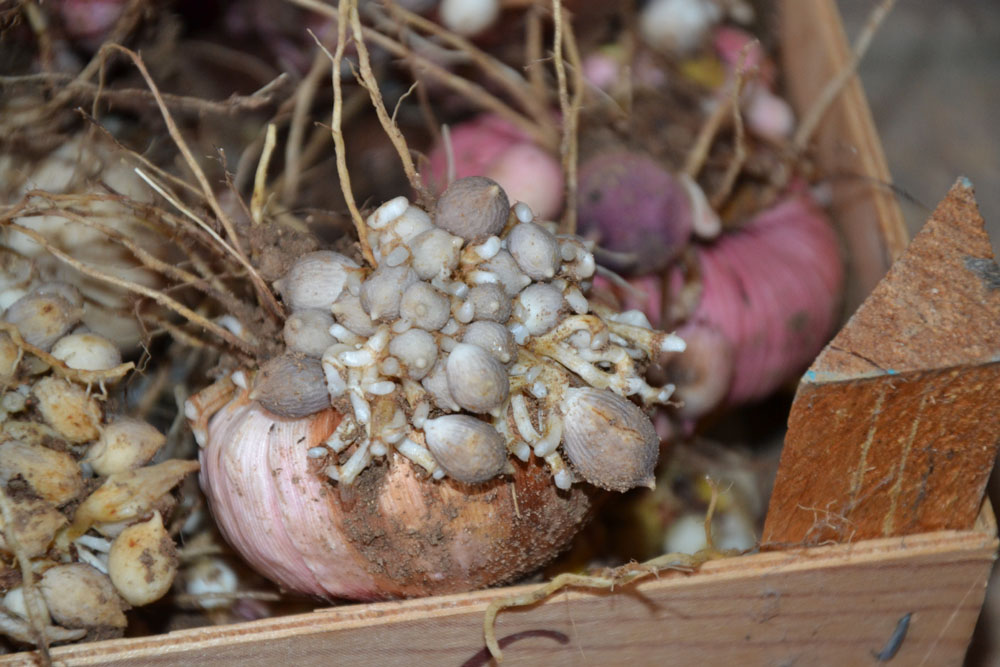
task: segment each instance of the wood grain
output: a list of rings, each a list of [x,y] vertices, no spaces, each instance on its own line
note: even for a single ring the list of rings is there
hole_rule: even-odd
[[[1000,444],[1000,274],[970,187],[959,181],[877,288],[816,360],[800,384],[789,420],[789,428],[764,530],[764,543],[840,541],[972,527]]]
[[[509,665],[631,664],[636,665],[757,664],[845,665],[873,663],[872,653],[882,650],[903,614],[912,614],[909,630],[896,658],[899,664],[960,665],[984,596],[986,580],[996,551],[995,525],[988,516],[980,530],[961,532],[952,531],[842,545],[759,554],[712,562],[694,575],[672,573],[613,594],[561,593],[534,608],[500,613],[497,627]],[[483,653],[482,620],[486,604],[495,597],[527,590],[523,587],[401,602],[355,605],[245,624],[174,632],[167,635],[55,648],[52,659],[67,667],[99,664],[125,666],[184,664],[249,667],[283,665],[488,665]],[[28,653],[0,658],[4,667],[34,664]]]

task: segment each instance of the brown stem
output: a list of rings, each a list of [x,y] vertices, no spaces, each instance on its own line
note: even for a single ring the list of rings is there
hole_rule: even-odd
[[[283,311],[269,288],[251,264],[243,251],[232,221],[218,201],[208,180],[180,132],[156,85],[139,54],[119,45],[113,44],[105,44],[100,51],[117,51],[126,55],[133,63],[139,71],[155,98],[170,135],[199,184],[205,198],[216,217],[226,232],[235,257],[247,270],[261,305],[280,321],[284,316]]]
[[[347,27],[349,6],[347,0],[342,0],[338,6],[337,39],[335,51],[332,55],[313,34],[313,36],[319,46],[331,61],[332,82],[334,97],[330,129],[335,148],[337,170],[343,195],[355,226],[363,256],[373,269],[377,264],[367,238],[367,226],[358,209],[354,198],[346,162],[346,152],[341,125],[342,121],[343,94],[342,90],[341,69],[347,37]]]

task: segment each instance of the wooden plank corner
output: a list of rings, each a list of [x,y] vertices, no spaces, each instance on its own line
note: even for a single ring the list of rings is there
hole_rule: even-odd
[[[969,182],[961,178],[887,275],[817,359],[801,381],[789,419],[789,428],[763,534],[764,543],[813,543],[856,540],[973,527],[1000,444],[1000,274]]]

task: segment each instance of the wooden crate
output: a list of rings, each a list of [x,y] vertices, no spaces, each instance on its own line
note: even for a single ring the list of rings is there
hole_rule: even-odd
[[[960,665],[977,618],[998,544],[996,523],[988,505],[984,505],[975,525],[962,529],[807,548],[793,548],[710,562],[695,574],[670,573],[614,593],[565,591],[534,607],[502,612],[496,630],[510,664],[787,664],[830,665],[867,664],[901,636],[902,618],[909,623],[894,660],[897,664]],[[53,660],[59,665],[120,665],[195,664],[204,665],[489,664],[482,635],[483,612],[491,600],[530,589],[524,586],[398,602],[348,605],[304,614],[227,626],[200,628],[156,636],[54,648]],[[906,246],[906,233],[898,207],[885,183],[891,180],[859,81],[854,80],[833,105],[817,137],[818,155],[826,172],[835,174],[833,216],[842,232],[851,265],[846,309],[853,311]],[[848,50],[834,0],[787,0],[782,3],[783,60],[793,104],[802,110],[848,58]],[[0,665],[34,665],[34,653],[0,657]]]

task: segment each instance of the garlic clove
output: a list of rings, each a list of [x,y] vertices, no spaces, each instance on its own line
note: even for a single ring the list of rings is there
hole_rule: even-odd
[[[460,251],[463,244],[462,239],[439,228],[433,228],[422,233],[413,238],[409,243],[412,258],[411,263],[413,269],[421,279],[428,280],[438,276],[446,279],[458,265],[460,257]]]
[[[500,0],[442,0],[438,8],[438,13],[442,24],[449,30],[459,35],[467,37],[474,36],[484,31],[492,25],[500,15],[501,5]]]
[[[63,379],[47,376],[38,381],[31,390],[38,402],[38,408],[46,422],[63,437],[71,442],[80,443],[96,439],[99,435],[98,427],[101,422],[101,409],[96,399],[83,388]]]
[[[22,355],[21,350],[9,335],[5,332],[0,332],[0,385],[5,385],[13,379]]]
[[[330,329],[334,323],[332,315],[327,311],[315,309],[310,309],[295,312],[288,317],[284,325],[282,335],[288,349],[293,352],[312,357],[320,358],[329,346],[334,344],[338,341],[330,334]]]
[[[547,280],[553,278],[558,270],[561,263],[561,256],[559,243],[555,236],[539,225],[531,222],[517,224],[512,228],[507,237],[507,248],[521,269],[531,278],[535,280]]]
[[[61,625],[72,628],[100,628],[105,627],[120,630],[126,626],[126,618],[122,610],[128,608],[117,593],[108,577],[89,565],[81,563],[57,565],[46,570],[40,583],[40,588],[53,619]]]
[[[153,426],[141,420],[123,417],[117,419],[102,429],[99,440],[89,448],[85,460],[98,476],[105,476],[140,467],[150,461],[165,441],[165,436]]]
[[[518,295],[513,312],[514,316],[525,328],[530,335],[541,335],[552,329],[559,322],[564,301],[562,293],[552,285],[543,283],[534,283],[526,288]]]
[[[480,242],[485,241],[488,237],[499,235],[506,223],[510,207],[507,195],[499,185],[491,179],[479,176],[473,176],[455,180],[441,195],[435,207],[434,220],[436,226],[469,241]]]
[[[721,19],[721,10],[717,4],[708,0],[652,0],[643,8],[638,20],[640,34],[644,41],[655,50],[680,56],[688,55],[696,49],[706,38],[710,29]]]
[[[78,464],[71,455],[37,444],[27,444],[13,439],[0,444],[0,481],[6,483],[18,475],[30,485],[37,495],[56,506],[66,503],[80,495],[84,488],[81,472]]]
[[[677,408],[678,415],[685,419],[696,419],[708,413],[723,402],[729,389],[733,373],[733,351],[731,342],[720,332],[709,324],[687,324],[676,333],[686,342],[686,348],[682,353],[671,355],[663,369],[666,381],[675,385],[674,399],[679,400],[680,404]]]
[[[105,482],[86,498],[78,507],[72,523],[59,537],[60,542],[68,543],[83,534],[95,523],[111,523],[136,518],[150,511],[158,501],[187,475],[199,469],[199,462],[174,459],[157,464],[110,475]]]
[[[26,342],[44,350],[49,350],[56,341],[70,331],[83,315],[82,306],[73,302],[71,294],[66,294],[66,290],[52,290],[47,293],[36,288],[10,305],[4,314],[4,320],[14,325]]]
[[[433,369],[438,355],[437,343],[431,334],[421,329],[411,329],[401,334],[395,336],[389,344],[389,353],[407,368],[409,377],[415,380],[423,379]]]
[[[565,453],[579,474],[590,483],[605,489],[622,492],[638,486],[654,487],[655,481],[653,473],[659,451],[659,440],[651,421],[635,404],[607,390],[585,387],[568,389],[560,406],[563,417],[563,444]]]
[[[67,523],[67,519],[53,504],[42,499],[28,496],[20,496],[16,502],[10,502],[12,525],[6,526],[3,516],[0,514],[0,544],[2,546],[4,531],[13,531],[22,550],[27,556],[32,558],[43,555],[48,551],[56,532]],[[7,477],[0,472],[0,478]],[[0,493],[7,493],[1,489]]]
[[[164,526],[159,512],[154,511],[153,516],[147,521],[129,526],[118,535],[112,544],[108,556],[108,574],[112,583],[127,603],[134,606],[142,606],[160,599],[170,588],[177,572],[179,561],[174,543]]]
[[[512,310],[512,302],[500,285],[493,283],[486,283],[471,288],[466,298],[466,303],[471,304],[474,312],[474,320],[487,320],[501,323],[505,323],[510,317]]]
[[[443,470],[451,477],[464,483],[477,484],[498,476],[505,468],[507,461],[507,450],[502,436],[487,423],[467,415],[447,415],[425,421],[423,430],[428,447]]]
[[[421,384],[426,391],[432,396],[437,407],[443,410],[454,412],[460,410],[460,406],[455,400],[451,392],[447,375],[447,362],[449,354],[439,358],[429,373],[422,379]]]
[[[413,325],[427,331],[436,331],[440,329],[447,323],[450,316],[450,301],[444,294],[427,283],[422,281],[417,281],[410,285],[403,294],[399,308],[399,314]]]
[[[330,407],[330,398],[327,390],[326,379],[321,362],[317,358],[288,354],[283,354],[269,360],[260,369],[256,375],[249,397],[257,401],[266,409],[281,417],[294,418],[304,417]]]
[[[404,265],[395,267],[382,266],[369,276],[361,286],[360,297],[360,303],[373,321],[389,321],[398,317],[400,305],[404,291],[412,284],[418,280],[416,273],[409,267]]]
[[[504,364],[512,363],[517,357],[517,346],[511,333],[505,326],[499,323],[485,320],[478,320],[470,323],[466,328],[461,342],[478,346],[490,353],[499,361]]]
[[[509,394],[509,380],[507,369],[487,351],[480,347],[459,342],[449,354],[446,367],[446,372],[449,390],[456,403],[463,408],[472,412],[481,413],[488,412],[500,406]]]
[[[376,329],[375,323],[363,307],[359,297],[349,294],[345,294],[330,308],[337,322],[356,335],[365,337],[373,335]]]
[[[307,254],[298,259],[286,275],[275,283],[283,298],[293,311],[312,309],[328,310],[341,294],[348,281],[350,272],[359,268],[355,262],[342,254],[331,251],[316,251]]]
[[[531,283],[531,278],[524,274],[510,253],[505,250],[501,250],[491,259],[481,264],[481,268],[496,275],[508,296],[515,296]]]
[[[53,346],[51,350],[52,356],[64,362],[70,368],[80,370],[106,370],[116,367],[122,363],[121,353],[116,345],[108,339],[93,333],[77,333],[67,335],[59,339]]]
[[[193,565],[184,568],[184,589],[189,595],[196,596],[200,607],[204,609],[215,609],[229,607],[233,601],[232,595],[237,592],[239,585],[239,578],[237,574],[223,559],[216,557],[204,557],[198,559]]]

